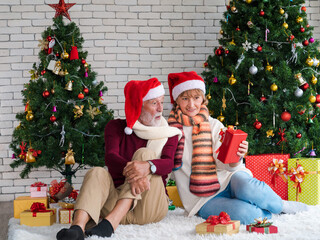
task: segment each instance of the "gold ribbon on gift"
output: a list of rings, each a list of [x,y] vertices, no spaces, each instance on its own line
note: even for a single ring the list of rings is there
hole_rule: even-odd
[[[271,176],[271,184],[272,182],[273,186],[276,186],[276,179],[278,176],[281,177],[284,182],[287,182],[286,169],[284,166],[284,163],[282,159],[278,160],[279,159],[273,159],[272,163],[271,161],[269,168],[268,166],[268,171],[270,172]]]
[[[307,175],[312,174],[319,174],[320,172],[320,171],[306,171],[304,170],[302,165],[299,164],[299,159],[297,159],[296,162],[296,168],[292,167],[287,173],[291,181],[294,182],[293,187],[294,188],[296,188],[296,200],[298,203],[299,199],[299,192],[300,194],[302,190],[302,186],[301,185]]]

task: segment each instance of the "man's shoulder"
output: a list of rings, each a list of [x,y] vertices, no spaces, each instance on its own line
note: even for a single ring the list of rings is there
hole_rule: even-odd
[[[106,127],[107,129],[112,128],[120,128],[124,129],[126,126],[126,120],[124,119],[112,119],[114,120],[110,120],[107,124]]]

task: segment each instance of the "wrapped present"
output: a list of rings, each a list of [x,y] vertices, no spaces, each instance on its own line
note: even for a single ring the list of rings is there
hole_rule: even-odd
[[[58,223],[59,223],[59,212],[61,208],[62,210],[62,208],[59,203],[49,203],[49,207],[50,209],[54,209],[56,214],[55,213],[56,217],[56,218],[55,222]]]
[[[34,202],[31,207],[30,210],[26,210],[20,213],[20,223],[21,225],[34,226],[49,226],[56,222],[56,217],[55,210],[53,209],[46,209],[45,205],[42,203],[38,202]]]
[[[290,180],[288,182],[288,200],[293,201],[299,201],[309,205],[316,205],[320,204],[320,159],[316,158],[291,158],[288,162],[288,176]]]
[[[59,214],[60,223],[63,224],[68,224],[72,222],[73,215],[74,211],[74,209],[60,209]]]
[[[176,207],[180,207],[183,208],[183,205],[181,200],[176,186],[166,186],[166,189],[170,200],[172,200],[172,204],[176,206]]]
[[[240,157],[237,154],[239,146],[242,141],[246,140],[248,134],[239,129],[235,130],[231,128],[226,130],[222,143],[222,144],[218,150],[219,151],[218,156],[217,158],[222,162],[226,164],[238,162]]]
[[[47,184],[45,184],[41,182],[37,182],[33,184],[30,187],[31,198],[32,197],[46,197],[47,195]]]
[[[255,218],[255,223],[249,224],[251,225],[246,225],[246,230],[249,232],[254,232],[266,234],[278,233],[278,231],[277,227],[272,225],[272,223],[267,221],[267,218],[262,219],[264,220],[256,219]]]
[[[57,180],[53,180],[50,184],[49,193],[51,201],[52,199],[54,202],[58,202],[60,200],[62,200],[70,195],[73,191],[73,187],[64,179],[59,182]]]
[[[246,156],[246,166],[252,173],[255,178],[259,180],[264,182],[272,188],[274,192],[278,194],[283,200],[288,200],[288,184],[285,173],[286,173],[287,169],[288,160],[290,156],[289,154],[262,154],[258,155],[251,155]]]
[[[14,218],[20,218],[20,213],[26,210],[29,210],[33,203],[36,202],[40,202],[44,204],[46,208],[47,206],[48,208],[48,199],[47,197],[37,198],[32,198],[29,196],[19,196],[21,197],[17,197],[14,201]]]
[[[217,216],[209,216],[209,218],[203,223],[198,224],[196,227],[196,232],[199,234],[208,234],[212,233],[217,234],[226,234],[231,235],[239,232],[240,222],[241,221],[232,221],[227,213],[223,212],[222,212]]]

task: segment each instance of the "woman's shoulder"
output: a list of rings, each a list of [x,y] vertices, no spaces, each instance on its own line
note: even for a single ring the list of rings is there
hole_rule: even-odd
[[[215,127],[224,128],[224,125],[217,119],[216,118],[212,118],[210,115],[208,119],[211,126],[211,127]]]

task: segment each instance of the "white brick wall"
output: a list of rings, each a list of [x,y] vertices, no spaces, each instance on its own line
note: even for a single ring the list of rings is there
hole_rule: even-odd
[[[218,40],[220,27],[219,22],[225,9],[225,4],[229,0],[65,0],[68,3],[77,2],[69,11],[72,20],[78,25],[85,40],[84,48],[89,54],[87,59],[99,75],[97,79],[104,81],[109,90],[104,99],[109,108],[113,109],[116,117],[124,118],[124,107],[123,87],[128,80],[143,80],[152,77],[156,77],[166,85],[167,73],[194,70],[201,73],[203,63],[214,47],[218,45]],[[23,84],[29,81],[30,74],[28,72],[31,68],[33,63],[38,61],[38,41],[47,26],[52,25],[53,9],[46,4],[53,3],[58,3],[58,0],[12,0],[8,1],[0,0],[0,7],[0,201],[12,200],[19,195],[25,195],[31,183],[39,180],[49,184],[52,179],[60,179],[60,174],[55,171],[48,171],[43,168],[31,173],[28,179],[21,180],[19,176],[21,167],[13,171],[10,167],[12,153],[9,149],[12,131],[19,124],[15,120],[15,114],[23,110],[21,91]],[[320,0],[308,0],[306,6],[310,25],[315,26],[314,35],[315,39],[320,39]],[[74,180],[76,189],[79,189],[86,170],[80,170]],[[170,100],[167,95],[166,102]]]

